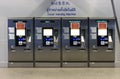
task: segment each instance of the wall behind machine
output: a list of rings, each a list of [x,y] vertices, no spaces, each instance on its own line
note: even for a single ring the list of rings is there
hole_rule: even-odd
[[[51,2],[53,2],[56,0],[0,0],[0,67],[7,67],[8,59],[8,48],[7,31],[7,23],[8,17],[41,17],[41,16],[45,17],[49,17],[49,15],[47,15],[46,11],[48,7],[56,7],[52,5],[51,6]],[[86,16],[95,17],[113,17],[113,15],[112,8],[110,0],[91,0],[93,1],[89,0],[63,0],[61,1],[66,1],[70,2],[71,5],[77,9],[75,17],[88,17]],[[120,12],[119,9],[120,5],[117,4],[120,3],[120,1],[119,0],[115,0],[115,6],[117,11],[115,12],[117,12],[119,23],[120,26],[120,15],[119,16]],[[119,52],[117,52],[118,51],[120,50],[116,49],[116,58],[116,62],[119,62],[120,60],[120,56]],[[118,43],[118,39],[116,42]],[[118,45],[115,47],[119,47]],[[59,1],[61,0],[57,0]]]

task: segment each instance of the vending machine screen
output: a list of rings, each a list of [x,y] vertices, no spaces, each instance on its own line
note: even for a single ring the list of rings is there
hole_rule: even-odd
[[[107,22],[98,22],[98,46],[108,46],[108,39],[107,26]]]
[[[70,45],[73,46],[80,46],[80,23],[78,22],[71,22],[70,25]]]
[[[26,46],[26,41],[25,28],[25,23],[23,22],[17,22],[16,25],[16,32],[15,30],[16,34],[15,36],[16,42],[16,46]]]
[[[53,34],[53,29],[51,28],[43,28],[43,46],[53,46],[54,45]]]

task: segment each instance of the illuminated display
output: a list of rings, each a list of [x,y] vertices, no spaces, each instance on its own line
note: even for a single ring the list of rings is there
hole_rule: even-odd
[[[25,23],[21,22],[17,22],[19,23],[16,23],[16,35],[19,36],[25,36]]]
[[[76,36],[80,35],[80,28],[79,30],[80,26],[80,23],[76,22],[72,22],[74,23],[71,23],[70,28],[71,26],[71,34],[72,36]]]
[[[16,25],[16,46],[26,46],[26,41],[25,28],[25,23],[23,22],[17,22]]]
[[[44,29],[43,31],[43,35],[46,36],[52,36],[53,35],[52,31],[53,33],[52,29]]]
[[[53,29],[51,28],[43,28],[43,46],[53,46]]]
[[[99,22],[98,25],[98,35],[101,36],[106,36],[107,34],[107,22]]]

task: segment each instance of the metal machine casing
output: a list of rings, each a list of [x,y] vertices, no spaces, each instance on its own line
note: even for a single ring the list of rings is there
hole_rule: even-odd
[[[34,39],[35,46],[35,66],[38,67],[60,67],[61,65],[61,18],[49,18],[37,17],[39,18],[35,18],[35,41]],[[47,35],[48,33],[48,36],[43,36],[46,35]]]
[[[33,67],[33,18],[9,18],[8,21],[8,67]],[[20,28],[15,28],[18,27]],[[23,34],[24,36],[21,35]],[[18,36],[19,35],[21,36]]]
[[[99,18],[90,18],[89,23],[89,51],[90,67],[114,67],[115,55],[115,19],[113,18],[105,18],[99,17],[101,18],[97,17]],[[103,23],[103,26],[101,24],[101,28],[102,26],[103,28],[103,30],[98,31],[99,29],[100,23]],[[107,32],[103,32],[105,31],[104,27],[105,25],[107,26],[106,31]],[[100,33],[101,35],[103,34],[103,36],[99,37]],[[105,37],[104,35],[105,33],[106,35]],[[112,38],[109,38],[110,37]]]
[[[63,67],[87,67],[88,65],[88,18],[76,18],[71,17],[69,18],[62,18],[62,57]],[[74,36],[69,36],[72,35],[75,33],[74,29],[75,28],[77,33],[77,30],[79,34],[77,35],[76,33],[77,37],[76,35],[74,40]],[[70,29],[72,25],[74,26],[72,30],[70,32]],[[81,39],[82,38],[84,38],[84,42],[82,44]],[[78,25],[79,26],[81,27],[77,29],[76,29]],[[72,31],[73,29],[73,33]],[[77,41],[74,41],[75,40]]]

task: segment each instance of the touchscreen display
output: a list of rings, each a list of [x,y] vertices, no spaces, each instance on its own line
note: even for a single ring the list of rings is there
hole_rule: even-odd
[[[70,28],[71,26],[71,36],[76,36],[80,35],[80,28],[79,30],[80,26],[80,23],[76,22],[72,22],[74,23],[71,23]]]
[[[52,36],[53,34],[53,30],[51,29],[43,29],[43,35],[46,36]]]
[[[98,25],[98,35],[101,36],[106,36],[107,34],[107,22],[99,22]]]
[[[19,36],[25,36],[25,23],[21,22],[17,22],[19,23],[16,23],[16,35]]]

